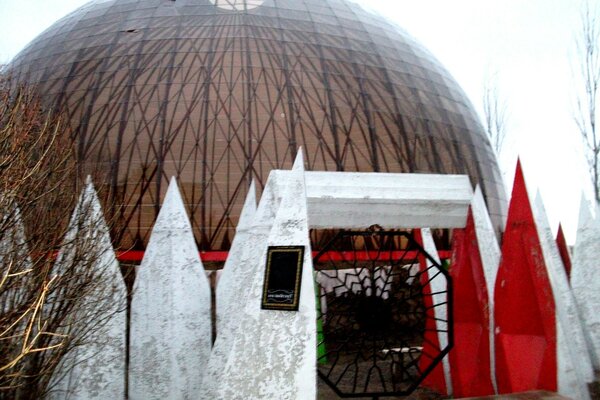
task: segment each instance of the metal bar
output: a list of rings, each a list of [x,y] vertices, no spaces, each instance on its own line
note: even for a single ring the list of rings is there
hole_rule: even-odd
[[[378,256],[379,251],[327,251],[320,254],[316,251],[311,252],[313,257],[319,256],[319,262],[337,262],[346,261],[350,262],[359,261],[398,261],[403,260],[407,262],[410,260],[417,261],[418,251],[414,250],[385,251]],[[140,250],[117,251],[117,259],[121,262],[141,262],[145,252]],[[228,256],[229,251],[201,251],[199,254],[203,262],[225,262]],[[451,254],[450,249],[449,250],[439,251],[440,259],[451,259]],[[322,269],[315,265],[316,270]]]

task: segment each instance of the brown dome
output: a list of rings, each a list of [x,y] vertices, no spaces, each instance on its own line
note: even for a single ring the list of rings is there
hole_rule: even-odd
[[[464,173],[482,186],[496,226],[505,212],[505,196],[495,155],[469,101],[445,69],[426,50],[395,25],[347,0],[112,0],[94,0],[57,22],[22,51],[8,67],[15,79],[37,84],[48,105],[67,113],[69,126],[77,135],[80,160],[87,170],[100,168],[109,173],[110,203],[119,207],[121,226],[114,234],[122,247],[145,244],[170,176],[177,175],[201,249],[228,249],[250,180],[254,177],[262,187],[271,169],[290,168],[299,145],[304,147],[307,170]]]

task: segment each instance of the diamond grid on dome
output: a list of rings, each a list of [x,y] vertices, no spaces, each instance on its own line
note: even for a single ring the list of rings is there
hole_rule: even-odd
[[[241,11],[247,9],[252,9],[257,7],[261,5],[265,0],[209,0],[214,4],[223,9]]]
[[[37,85],[48,107],[64,112],[66,127],[78,137],[78,155],[83,173],[100,169],[107,174],[105,207],[119,222],[112,235],[121,248],[144,247],[171,176],[177,176],[199,246],[204,250],[228,250],[250,181],[254,178],[260,191],[272,169],[289,169],[300,146],[306,151],[306,170],[469,174],[473,183],[481,184],[493,219],[498,227],[505,212],[505,194],[495,155],[470,103],[454,80],[429,52],[393,24],[346,0],[265,0],[261,6],[239,12],[222,12],[210,0],[178,1],[93,1],[54,24],[19,54],[8,67],[14,78]]]

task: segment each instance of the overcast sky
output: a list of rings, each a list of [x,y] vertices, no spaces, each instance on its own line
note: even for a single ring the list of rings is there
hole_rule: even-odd
[[[583,190],[590,199],[592,194],[581,144],[573,119],[575,52],[575,38],[579,22],[580,0],[357,0],[372,9],[395,21],[428,48],[450,72],[464,89],[476,108],[480,113],[486,76],[497,75],[498,90],[506,101],[509,112],[508,137],[499,159],[510,193],[517,154],[522,158],[526,178],[531,194],[540,189],[555,232],[559,221],[564,223],[568,242],[574,242],[580,199]],[[38,34],[58,19],[86,2],[85,0],[0,0],[0,62],[6,63],[24,46]]]

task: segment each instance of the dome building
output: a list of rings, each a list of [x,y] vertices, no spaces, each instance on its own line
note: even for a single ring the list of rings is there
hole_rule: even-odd
[[[177,176],[200,248],[204,250],[228,250],[250,181],[255,178],[260,191],[272,169],[290,168],[299,147],[304,147],[307,170],[468,174],[473,184],[480,184],[496,226],[501,226],[506,200],[497,160],[474,110],[462,90],[433,56],[399,27],[347,0],[94,0],[55,23],[31,43],[7,67],[15,80],[36,85],[46,105],[65,114],[67,127],[77,138],[77,157],[84,173],[99,170],[107,176],[105,206],[119,215],[113,238],[123,247],[144,248],[171,176]]]

